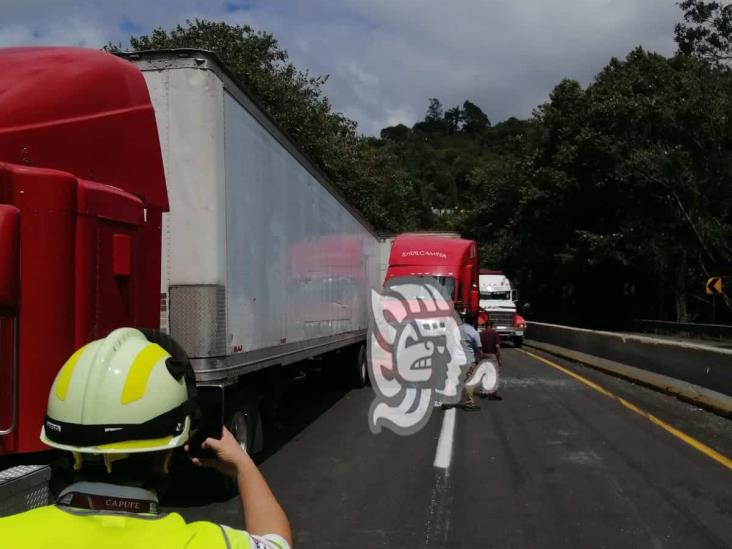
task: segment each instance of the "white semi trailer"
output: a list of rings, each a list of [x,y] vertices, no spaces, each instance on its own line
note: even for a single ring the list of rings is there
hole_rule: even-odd
[[[341,353],[339,368],[346,368],[357,386],[367,383],[364,343],[368,322],[367,296],[370,289],[381,287],[379,241],[373,229],[304,153],[283,132],[211,53],[196,50],[148,51],[125,56],[142,70],[155,109],[171,210],[163,216],[161,303],[160,324],[190,353],[199,383],[225,385],[234,395],[228,423],[243,443],[259,439],[258,402],[278,379],[272,368],[337,351]]]

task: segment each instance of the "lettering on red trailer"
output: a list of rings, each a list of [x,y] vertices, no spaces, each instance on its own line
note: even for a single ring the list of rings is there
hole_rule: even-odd
[[[438,257],[442,259],[447,259],[447,254],[443,252],[438,251],[420,250],[412,250],[408,251],[402,252],[402,257],[412,257],[416,256],[423,257]]]

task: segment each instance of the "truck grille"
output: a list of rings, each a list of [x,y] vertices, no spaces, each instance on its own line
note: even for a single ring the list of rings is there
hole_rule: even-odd
[[[496,327],[511,327],[513,323],[514,313],[510,311],[488,311],[489,319],[493,321]]]

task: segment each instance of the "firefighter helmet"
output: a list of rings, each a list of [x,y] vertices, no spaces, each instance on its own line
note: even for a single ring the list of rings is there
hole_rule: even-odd
[[[106,338],[94,341],[77,350],[60,369],[50,390],[47,411],[40,439],[49,446],[79,453],[112,454],[125,454],[156,451],[180,447],[188,440],[192,425],[195,391],[190,366],[187,360],[172,357],[170,352],[157,343],[153,343],[139,329],[121,328],[110,333]],[[150,339],[161,341],[159,336]]]

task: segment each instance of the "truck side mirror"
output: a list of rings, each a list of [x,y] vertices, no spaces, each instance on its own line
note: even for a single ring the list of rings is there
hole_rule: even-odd
[[[15,206],[0,204],[0,310],[7,311],[16,311],[19,305],[20,281],[19,254],[20,211]]]

